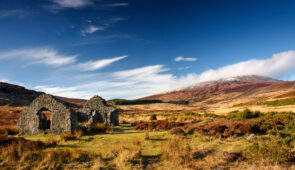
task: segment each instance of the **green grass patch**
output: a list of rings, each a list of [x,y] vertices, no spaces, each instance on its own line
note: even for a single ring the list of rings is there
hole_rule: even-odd
[[[289,99],[285,99],[270,101],[268,101],[257,103],[257,105],[261,105],[274,106],[282,106],[291,105],[295,105],[295,98],[287,98]]]

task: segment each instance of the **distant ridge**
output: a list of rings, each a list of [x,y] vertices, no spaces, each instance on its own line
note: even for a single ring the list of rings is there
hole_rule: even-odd
[[[40,95],[45,94],[44,92],[40,92],[32,90],[26,89],[27,88],[21,86],[3,82],[0,82],[0,106],[4,105],[15,106],[25,106],[29,105],[32,101]],[[57,97],[61,100],[63,100],[63,101],[76,106],[81,106],[87,101],[82,99],[77,99],[61,97],[55,96]]]
[[[171,91],[142,98],[143,99],[149,99],[167,101],[186,101],[190,102],[190,105],[212,105],[229,103],[246,102],[252,102],[260,100],[266,100],[273,97],[277,95],[281,95],[286,92],[295,91],[295,82],[287,82],[267,77],[255,75],[248,75],[244,76],[238,76],[229,78],[225,78],[212,81],[207,81],[176,89]]]
[[[21,86],[7,83],[1,82],[0,83],[0,105],[20,106],[28,105],[37,97],[42,94],[45,94],[42,92],[38,92],[33,90],[29,90]]]

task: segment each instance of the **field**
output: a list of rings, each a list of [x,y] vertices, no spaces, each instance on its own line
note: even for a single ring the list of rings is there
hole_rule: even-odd
[[[121,110],[120,115],[120,125],[113,128],[98,124],[86,130],[78,130],[71,134],[63,134],[59,135],[43,134],[35,136],[23,136],[18,134],[14,121],[19,117],[19,112],[26,107],[15,107],[1,106],[1,113],[3,117],[0,132],[0,169],[128,169],[235,169],[295,169],[295,151],[293,147],[295,143],[295,114],[286,110],[292,109],[292,105],[278,107],[257,105],[252,105],[250,110],[242,106],[229,108],[222,114],[200,108],[166,103],[155,103],[157,104],[118,106]],[[264,108],[260,111],[251,110],[253,108]],[[268,112],[277,107],[277,112]]]

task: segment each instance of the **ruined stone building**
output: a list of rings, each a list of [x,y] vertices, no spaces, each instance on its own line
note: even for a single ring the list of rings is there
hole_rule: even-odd
[[[39,134],[45,132],[56,134],[65,133],[69,133],[73,132],[73,130],[78,128],[79,119],[83,121],[88,121],[88,124],[99,122],[100,123],[104,123],[108,125],[118,125],[118,110],[113,107],[108,105],[105,100],[98,96],[95,96],[90,99],[79,112],[74,111],[68,103],[62,101],[57,98],[47,94],[45,94],[36,98],[22,114],[18,122],[18,126],[22,134],[27,134],[32,135]]]
[[[36,98],[30,105],[25,112],[21,114],[20,120],[18,121],[18,125],[22,134],[39,134],[45,131],[56,134],[63,133],[71,133],[73,129],[78,128],[77,114],[66,104],[60,100],[48,94],[44,94]],[[47,111],[50,115],[46,116],[43,111]]]
[[[89,101],[87,101],[83,107],[82,112],[83,113],[85,114],[88,120],[88,124],[95,123],[95,122],[104,123],[108,125],[112,125],[116,126],[119,125],[118,114],[118,110],[114,107],[108,105],[104,99],[96,95],[97,96],[92,97]]]

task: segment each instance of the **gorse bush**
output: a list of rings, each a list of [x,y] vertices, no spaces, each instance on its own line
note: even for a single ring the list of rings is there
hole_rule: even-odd
[[[267,131],[275,129],[276,130],[283,130],[284,128],[289,129],[294,129],[295,131],[295,124],[292,123],[295,117],[294,113],[290,112],[278,112],[280,113],[273,112],[269,112],[271,113],[266,113],[265,115],[260,117],[256,119],[251,120],[249,123],[252,128],[254,131],[255,132],[267,132]]]
[[[150,114],[150,120],[157,120],[157,115],[156,114],[152,114],[151,116]]]
[[[246,109],[240,112],[238,111],[235,111],[228,113],[226,117],[227,119],[238,120],[248,119],[253,118],[257,118],[263,115],[262,113],[258,111],[254,111],[254,112],[248,109]]]
[[[278,163],[282,163],[287,161],[288,159],[288,152],[289,152],[291,148],[279,142],[277,138],[275,136],[271,136],[273,137],[262,139],[257,140],[246,149],[245,148],[244,154],[248,159],[254,161],[264,159],[268,159],[271,161]]]

